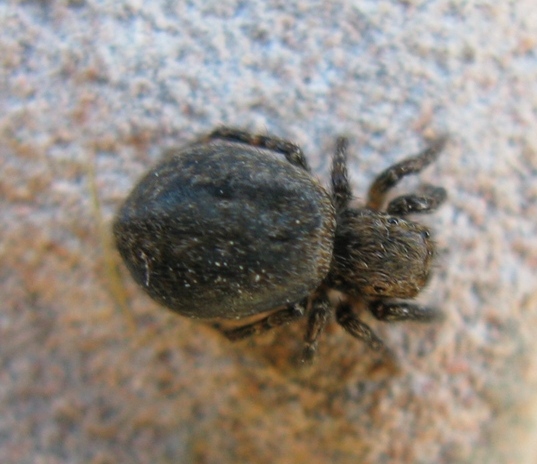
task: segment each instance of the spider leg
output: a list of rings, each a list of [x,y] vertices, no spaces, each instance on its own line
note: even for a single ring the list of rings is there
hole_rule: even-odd
[[[388,322],[401,321],[431,322],[442,318],[442,314],[439,310],[414,304],[401,302],[385,302],[382,300],[377,300],[370,302],[368,308],[372,315],[379,320]]]
[[[411,194],[397,197],[388,204],[387,211],[389,215],[403,216],[414,213],[430,213],[434,211],[446,200],[447,196],[446,190],[443,188],[430,185],[423,185],[423,194]]]
[[[270,314],[266,317],[252,323],[241,326],[231,329],[222,329],[218,324],[214,324],[213,327],[222,332],[225,337],[232,341],[241,340],[248,337],[266,332],[276,327],[286,324],[302,317],[303,317],[307,301],[306,299],[301,302],[289,305],[282,309]]]
[[[370,188],[368,194],[367,207],[374,210],[379,210],[384,202],[386,194],[393,187],[404,177],[411,174],[418,173],[430,164],[436,160],[445,145],[447,138],[445,135],[432,142],[430,146],[415,156],[406,159],[390,167],[377,176]]]
[[[305,363],[311,363],[315,355],[318,343],[318,339],[324,328],[330,312],[330,302],[325,292],[324,291],[313,299],[310,312],[308,317],[308,321],[306,333],[304,340],[304,346],[302,354],[302,361]]]
[[[352,192],[348,177],[347,166],[347,153],[348,139],[341,137],[339,137],[336,142],[336,149],[333,158],[331,172],[332,194],[333,199],[337,212],[340,212],[348,207],[352,197]]]
[[[219,139],[242,143],[253,146],[277,152],[283,154],[290,163],[309,172],[311,172],[306,159],[300,147],[288,141],[273,136],[269,136],[258,134],[254,134],[238,129],[226,127],[220,127],[211,132],[206,138],[206,140]]]
[[[350,335],[365,342],[372,350],[377,351],[384,349],[384,344],[376,335],[369,326],[360,320],[353,314],[351,305],[346,302],[340,302],[336,310],[336,320]]]

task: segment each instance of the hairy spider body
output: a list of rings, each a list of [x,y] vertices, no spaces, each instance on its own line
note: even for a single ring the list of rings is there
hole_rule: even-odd
[[[328,291],[335,289],[350,297],[340,300],[335,309],[336,320],[350,334],[364,341],[375,350],[384,346],[370,328],[354,314],[352,301],[361,300],[377,319],[430,321],[438,314],[435,310],[410,303],[393,300],[414,298],[428,282],[434,253],[434,244],[426,227],[403,217],[408,214],[433,212],[446,198],[445,190],[426,185],[419,194],[400,196],[390,202],[385,212],[380,212],[387,192],[404,176],[418,172],[437,158],[446,139],[438,139],[428,149],[389,168],[379,175],[371,186],[365,207],[351,208],[352,194],[346,168],[347,139],[338,139],[332,166],[332,191],[325,190],[312,175],[300,148],[292,143],[270,136],[256,135],[230,128],[219,128],[197,142],[178,150],[173,150],[138,183],[119,211],[114,223],[114,233],[118,249],[133,277],[152,298],[176,312],[192,318],[245,320],[242,326],[225,329],[216,324],[229,339],[236,340],[260,333],[304,316],[308,317],[303,360],[313,359],[318,339],[331,312]],[[252,322],[251,316],[260,316]]]

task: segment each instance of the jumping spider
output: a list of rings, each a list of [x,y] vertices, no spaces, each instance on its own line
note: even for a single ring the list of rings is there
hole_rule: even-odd
[[[350,207],[352,193],[347,174],[347,139],[338,138],[332,164],[330,194],[313,177],[301,149],[291,142],[270,136],[258,135],[223,126],[185,148],[173,150],[138,183],[118,213],[114,225],[116,244],[133,277],[151,297],[177,313],[193,318],[238,320],[242,325],[230,329],[215,323],[229,340],[237,340],[261,333],[305,316],[308,320],[304,343],[303,359],[308,362],[314,357],[319,337],[332,310],[328,295],[331,289],[346,295],[335,307],[335,319],[349,333],[377,351],[384,345],[370,328],[353,313],[353,303],[361,301],[377,319],[385,321],[417,320],[430,321],[440,314],[433,309],[394,299],[411,299],[419,293],[429,279],[435,248],[427,227],[406,219],[407,214],[433,212],[447,197],[443,188],[426,185],[419,193],[397,197],[382,211],[387,192],[405,176],[418,173],[436,159],[445,144],[445,137],[436,139],[429,148],[383,171],[371,185],[365,205],[359,208]]]

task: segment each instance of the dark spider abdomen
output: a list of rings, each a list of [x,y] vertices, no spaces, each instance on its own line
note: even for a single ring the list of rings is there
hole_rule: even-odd
[[[200,318],[241,318],[295,302],[317,288],[328,272],[332,256],[335,226],[335,213],[328,193],[307,171],[291,164],[278,154],[243,144],[220,140],[207,143],[197,143],[172,152],[140,181],[121,208],[114,224],[114,232],[118,249],[135,280],[158,302],[183,315]]]

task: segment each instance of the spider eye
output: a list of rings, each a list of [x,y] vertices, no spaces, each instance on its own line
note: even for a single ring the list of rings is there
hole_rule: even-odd
[[[431,235],[429,231],[427,230],[425,230],[421,232],[422,237],[426,239],[429,239]]]
[[[387,219],[387,222],[392,225],[395,225],[399,224],[399,220],[397,218],[391,217]]]
[[[373,290],[378,294],[382,294],[386,292],[386,288],[383,286],[379,285],[375,285],[374,287],[373,285]]]

